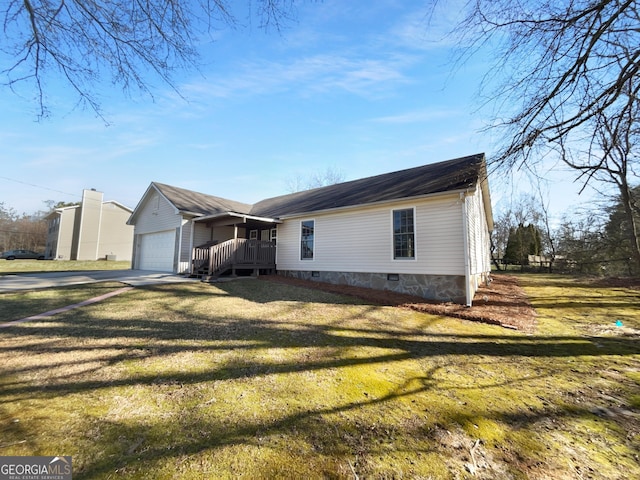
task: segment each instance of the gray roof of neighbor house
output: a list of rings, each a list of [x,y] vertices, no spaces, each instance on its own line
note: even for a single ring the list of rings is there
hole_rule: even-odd
[[[479,181],[486,178],[485,157],[482,153],[469,156],[389,173],[267,199],[254,204],[249,213],[256,216],[275,218],[332,209],[429,195],[444,192],[471,189],[475,188]]]
[[[209,215],[219,213],[232,212],[248,214],[252,207],[251,205],[189,190],[176,187],[156,182],[151,182],[154,187],[182,213],[190,213],[200,215]]]

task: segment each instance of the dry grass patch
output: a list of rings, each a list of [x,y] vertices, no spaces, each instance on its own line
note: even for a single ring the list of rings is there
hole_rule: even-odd
[[[638,314],[639,292],[625,289],[614,293],[596,287],[582,311],[578,301],[562,306],[579,295],[581,286],[566,279],[557,279],[566,298],[548,299],[550,283],[524,276],[525,287],[538,311],[538,333],[529,335],[503,328],[370,303],[325,292],[267,282],[248,281],[214,285],[182,284],[141,288],[46,321],[24,323],[0,332],[0,455],[73,455],[75,478],[347,478],[626,478],[639,477],[640,428],[638,398],[640,348],[636,338],[590,332],[582,326],[601,323],[611,315],[615,296],[615,315],[629,319]],[[37,297],[22,297],[29,312],[37,307]]]

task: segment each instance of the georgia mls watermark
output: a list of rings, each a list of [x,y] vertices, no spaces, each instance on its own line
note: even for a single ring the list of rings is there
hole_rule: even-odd
[[[72,456],[0,456],[0,480],[72,480]]]

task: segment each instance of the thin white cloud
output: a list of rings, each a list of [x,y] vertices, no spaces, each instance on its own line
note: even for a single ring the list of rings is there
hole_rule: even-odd
[[[415,61],[411,56],[397,56],[389,58],[351,58],[345,55],[320,54],[295,60],[290,63],[261,61],[242,65],[239,72],[222,79],[216,79],[194,82],[187,85],[184,89],[188,98],[228,98],[234,96],[269,94],[294,90],[303,95],[340,91],[344,91],[366,97],[384,92],[410,80],[403,71]]]
[[[388,39],[398,47],[406,48],[412,50],[421,50],[448,49],[457,44],[457,40],[452,33],[454,28],[462,19],[465,12],[467,0],[450,0],[446,2],[442,2],[434,7],[426,4],[420,5],[412,11],[401,17],[388,34]]]
[[[85,146],[73,146],[63,143],[49,143],[44,146],[26,146],[16,150],[14,154],[23,158],[22,165],[31,168],[44,168],[50,170],[60,167],[66,170],[85,165],[89,162],[95,164],[111,161],[161,143],[161,137],[150,135],[142,135],[133,132],[116,135],[109,143],[109,148],[100,147],[91,145]]]

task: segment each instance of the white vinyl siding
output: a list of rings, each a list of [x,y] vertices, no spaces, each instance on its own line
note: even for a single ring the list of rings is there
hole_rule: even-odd
[[[149,197],[145,203],[137,213],[137,219],[135,225],[135,233],[140,234],[163,231],[180,227],[182,220],[181,215],[178,215],[174,207],[155,191],[150,193]]]
[[[133,233],[134,227],[125,223],[130,216],[131,212],[112,202],[105,202],[102,206],[102,225],[100,231],[100,236],[98,254],[98,258],[104,258],[108,255],[115,255],[117,260],[125,260],[130,261],[132,257],[133,245]]]
[[[72,258],[74,241],[73,241],[76,224],[79,220],[79,207],[74,207],[76,208],[63,209],[61,213],[59,231],[57,243],[57,251],[56,258],[62,260],[69,260]]]
[[[482,193],[481,189],[477,189],[475,193],[466,197],[466,208],[468,220],[469,247],[470,263],[470,274],[475,275],[490,272],[491,268],[490,249],[490,235],[488,230],[487,221],[483,205]]]
[[[365,207],[315,215],[314,248],[313,270],[322,271],[377,272],[455,275],[464,275],[464,254],[462,212],[459,196],[455,194],[420,201],[400,202],[384,206]],[[406,262],[393,261],[391,210],[415,207],[417,261]],[[302,218],[285,219],[278,229],[277,269],[282,270],[310,270],[310,261],[300,259],[300,227]]]

